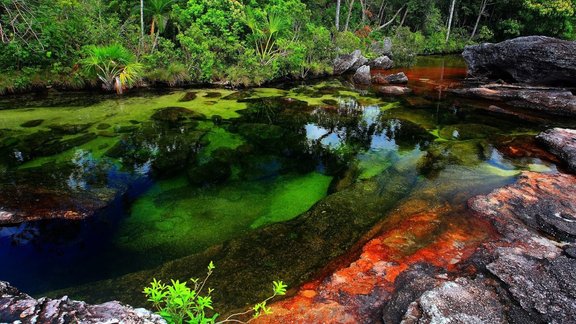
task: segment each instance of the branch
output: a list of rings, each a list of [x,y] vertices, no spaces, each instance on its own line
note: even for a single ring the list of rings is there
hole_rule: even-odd
[[[394,15],[389,21],[378,27],[373,30],[379,30],[384,28],[391,24],[405,7],[407,5],[403,5]]]

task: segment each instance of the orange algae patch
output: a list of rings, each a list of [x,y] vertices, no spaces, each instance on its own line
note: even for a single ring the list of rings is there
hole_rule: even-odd
[[[362,302],[353,302],[354,298],[371,295],[375,290],[393,292],[395,279],[413,264],[422,262],[443,268],[450,272],[458,271],[458,264],[471,256],[479,245],[494,235],[491,225],[476,218],[463,216],[450,219],[446,206],[427,211],[413,213],[407,217],[398,213],[394,213],[388,217],[397,220],[394,224],[386,224],[386,228],[365,244],[359,256],[347,266],[342,267],[322,280],[303,285],[297,295],[271,305],[274,313],[256,320],[260,323],[350,323],[360,321],[359,308]]]

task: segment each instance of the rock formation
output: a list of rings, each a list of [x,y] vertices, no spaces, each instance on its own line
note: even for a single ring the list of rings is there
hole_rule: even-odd
[[[576,86],[576,42],[566,41],[548,37],[538,36],[530,36],[517,38],[494,44],[488,43],[466,47],[462,54],[468,66],[469,74],[474,77],[486,78],[494,80],[500,79],[534,85],[567,86]]]
[[[11,286],[6,282],[0,281],[0,322],[5,323],[117,323],[144,324],[162,324],[167,323],[161,317],[147,310],[140,308],[135,309],[129,306],[114,301],[96,305],[89,305],[84,302],[72,300],[65,296],[59,299],[55,299],[45,298],[35,299]]]

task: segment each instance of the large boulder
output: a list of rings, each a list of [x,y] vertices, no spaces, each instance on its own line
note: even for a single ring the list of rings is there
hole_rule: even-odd
[[[466,47],[462,54],[468,66],[469,76],[492,79],[498,79],[536,85],[567,86],[576,86],[576,42],[541,36],[529,36],[516,38],[495,44],[487,43]]]
[[[3,322],[12,323],[122,323],[145,324],[156,324],[167,323],[160,316],[141,308],[135,309],[131,307],[115,301],[105,303],[97,305],[89,305],[84,302],[72,300],[65,296],[59,299],[41,298],[35,299],[11,286],[6,282],[0,281],[0,320]]]

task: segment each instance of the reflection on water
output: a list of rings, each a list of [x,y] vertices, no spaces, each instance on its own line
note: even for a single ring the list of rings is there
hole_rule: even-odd
[[[333,259],[349,250],[400,201],[428,201],[460,211],[466,198],[512,180],[520,170],[555,171],[555,166],[547,157],[538,155],[514,156],[507,147],[514,145],[529,152],[534,144],[513,141],[539,132],[544,126],[506,120],[445,97],[442,90],[463,78],[462,62],[428,58],[406,73],[416,94],[401,98],[377,97],[370,92],[360,93],[338,80],[284,89],[263,88],[240,92],[225,90],[172,91],[168,93],[119,98],[97,95],[83,106],[75,95],[48,96],[46,105],[36,99],[18,108],[18,98],[0,100],[0,121],[0,211],[17,213],[27,220],[49,215],[46,219],[0,227],[0,277],[31,293],[38,294],[69,287],[67,293],[92,300],[121,299],[138,304],[142,284],[159,272],[168,277],[200,276],[205,263],[213,259],[224,273],[214,278],[214,284],[232,306],[241,306],[260,290],[271,276],[279,276],[295,286],[313,275]],[[125,275],[122,279],[89,284],[98,280]],[[248,289],[232,287],[231,282],[245,282]],[[95,214],[83,220],[76,218]]]

